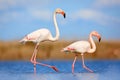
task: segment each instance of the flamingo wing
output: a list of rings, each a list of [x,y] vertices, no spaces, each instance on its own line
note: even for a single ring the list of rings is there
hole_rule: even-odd
[[[35,31],[34,31],[31,33],[30,33],[23,38],[20,42],[26,42],[30,41],[35,42],[40,42],[46,40],[50,39],[49,38],[50,32],[48,29],[40,29]]]
[[[74,50],[79,53],[83,53],[87,52],[90,48],[90,43],[87,41],[78,41],[76,42],[75,42],[68,46],[70,48],[76,49]]]

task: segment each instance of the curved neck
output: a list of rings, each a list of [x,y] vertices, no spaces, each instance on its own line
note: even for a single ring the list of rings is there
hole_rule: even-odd
[[[87,51],[90,53],[91,53],[95,52],[96,48],[95,42],[93,40],[92,35],[91,33],[89,37],[90,43],[92,48]]]
[[[53,16],[54,24],[56,32],[56,36],[54,37],[50,36],[52,37],[50,39],[53,41],[55,41],[59,39],[59,31],[56,19],[56,13],[55,11]]]

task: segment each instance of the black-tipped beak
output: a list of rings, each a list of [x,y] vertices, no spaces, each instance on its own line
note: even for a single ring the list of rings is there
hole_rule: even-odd
[[[99,43],[101,40],[101,36],[99,39]]]
[[[65,13],[63,14],[64,18],[66,18],[66,14]]]

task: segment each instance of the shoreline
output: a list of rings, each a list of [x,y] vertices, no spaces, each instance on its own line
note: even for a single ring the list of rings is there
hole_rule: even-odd
[[[3,60],[7,61],[5,60],[29,60],[31,57],[32,53],[34,49],[35,44],[30,42],[29,42],[25,44],[21,44],[16,41],[6,42],[2,41],[1,43],[0,41],[0,58],[1,62]],[[73,42],[75,41],[65,41],[61,40],[63,41],[51,42],[48,41],[40,43],[38,53],[37,55],[37,59],[44,60],[73,60],[75,55],[74,54],[74,53],[67,54],[63,52],[60,51],[60,50],[68,45]],[[114,41],[110,42],[102,41],[101,43],[95,42],[97,47],[97,48],[96,52],[91,54],[87,53],[84,55],[86,60],[95,60],[100,59],[100,60],[104,59],[103,60],[107,59],[111,60],[111,59],[115,60],[119,60],[120,58],[120,42],[112,42]],[[81,56],[79,55],[78,59],[81,59]]]

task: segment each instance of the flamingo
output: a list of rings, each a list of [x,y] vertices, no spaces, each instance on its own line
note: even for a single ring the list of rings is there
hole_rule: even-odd
[[[30,41],[36,43],[36,45],[33,52],[31,59],[30,60],[32,64],[33,62],[34,68],[34,73],[36,73],[36,64],[43,65],[41,66],[46,66],[50,68],[51,68],[57,72],[58,72],[58,69],[54,66],[53,66],[46,64],[41,63],[36,61],[36,57],[38,50],[39,43],[45,41],[55,41],[59,39],[59,35],[60,36],[58,27],[56,19],[56,14],[61,14],[65,17],[64,18],[66,17],[65,13],[62,9],[58,8],[54,11],[53,18],[56,31],[56,35],[54,38],[48,29],[42,28],[44,29],[39,29],[27,35],[21,40],[20,41],[21,43],[25,43]]]
[[[84,53],[94,53],[96,50],[96,46],[93,40],[92,36],[94,36],[98,38],[98,39],[100,43],[101,38],[100,34],[96,31],[92,31],[89,36],[89,41],[78,41],[73,43],[66,47],[61,50],[63,52],[70,52],[75,53],[75,57],[72,65],[72,73],[74,73],[74,65],[78,56],[78,53],[81,53],[82,59],[82,64],[83,68],[89,71],[90,72],[94,72],[86,66],[84,62],[84,55],[83,57]]]

